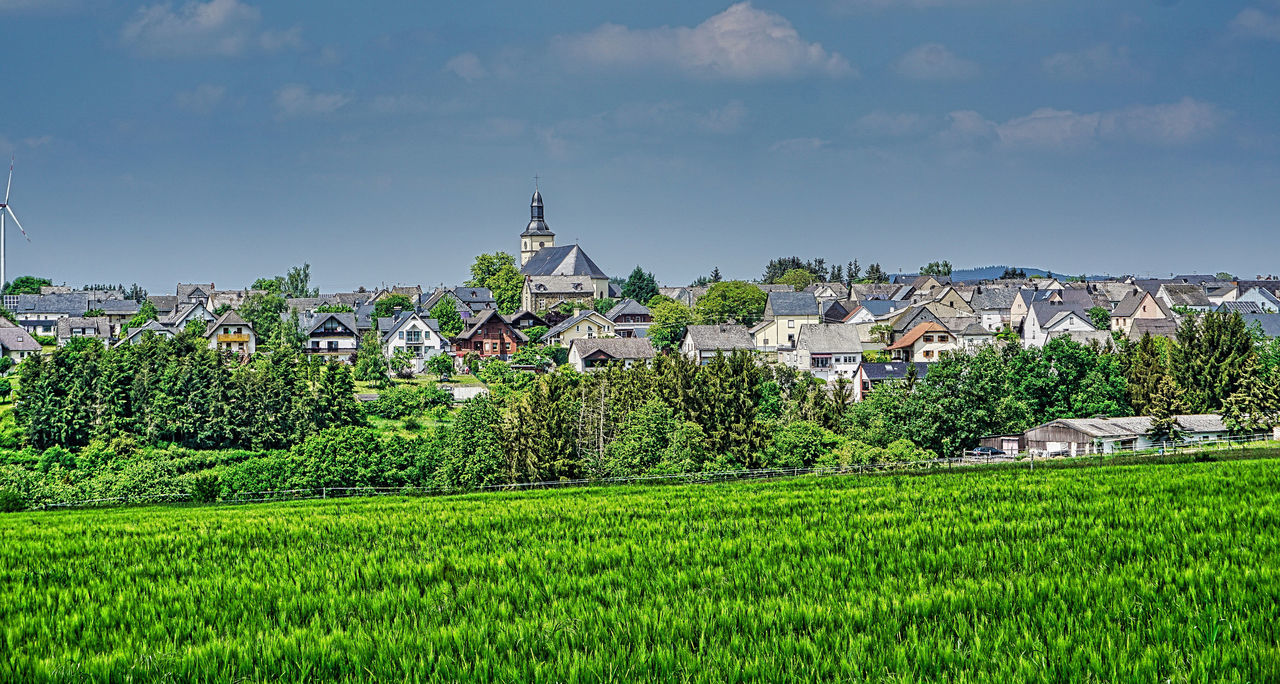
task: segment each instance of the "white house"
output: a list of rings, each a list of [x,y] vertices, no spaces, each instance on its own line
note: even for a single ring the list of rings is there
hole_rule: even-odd
[[[806,324],[799,327],[794,350],[780,351],[779,359],[782,363],[800,371],[806,371],[821,379],[828,381],[841,377],[852,380],[862,359],[862,345],[856,326],[837,324]]]
[[[691,325],[687,327],[686,333],[680,345],[680,352],[699,365],[705,365],[719,353],[729,355],[738,350],[754,350],[751,337],[746,326],[739,325],[719,324],[717,325]]]
[[[1043,301],[1035,301],[1031,305],[1023,322],[1022,340],[1025,347],[1043,347],[1055,333],[1092,332],[1097,330],[1090,321],[1086,312],[1065,302]]]
[[[396,316],[377,319],[384,354],[389,359],[401,350],[407,350],[412,356],[412,369],[415,373],[423,371],[426,360],[435,355],[451,352],[451,344],[439,331],[438,322],[434,319],[424,318],[415,311],[400,311]]]
[[[656,351],[648,339],[641,337],[617,338],[578,338],[571,341],[568,354],[568,363],[578,370],[583,371],[612,363],[619,363],[626,367],[650,361],[656,356]]]
[[[250,323],[246,321],[234,310],[229,310],[208,326],[205,335],[210,349],[216,349],[220,351],[228,351],[243,357],[251,356],[256,350],[258,339]]]
[[[303,322],[303,327],[308,339],[304,352],[311,354],[317,354],[339,360],[349,360],[356,352],[360,342],[360,338],[355,313],[322,313],[313,315]]]

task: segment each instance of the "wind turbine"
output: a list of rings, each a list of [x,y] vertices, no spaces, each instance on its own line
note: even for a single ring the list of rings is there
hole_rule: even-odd
[[[29,243],[29,237],[11,208],[9,200],[14,164],[12,155],[11,162],[4,200],[0,205],[0,287],[7,283],[5,272],[5,219],[6,213],[15,223]]]

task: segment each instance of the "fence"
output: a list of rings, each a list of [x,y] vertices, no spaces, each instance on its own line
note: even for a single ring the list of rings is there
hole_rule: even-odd
[[[1138,450],[1118,450],[1113,452],[1039,457],[1035,455],[977,455],[969,451],[960,457],[901,462],[884,462],[831,467],[742,469],[725,471],[654,474],[610,478],[565,480],[487,485],[465,490],[435,487],[339,487],[301,488],[231,493],[213,503],[238,504],[380,496],[437,496],[478,492],[503,491],[507,492],[592,486],[628,485],[652,483],[679,483],[702,484],[741,480],[786,478],[805,475],[824,476],[849,476],[904,472],[919,472],[1004,464],[1026,464],[1032,470],[1037,462],[1099,460],[1125,454],[1137,457],[1243,448],[1247,444],[1271,440],[1271,435],[1252,435],[1238,438],[1192,442],[1169,442],[1153,448]],[[38,509],[80,508],[158,503],[195,503],[190,494],[171,494],[142,497],[120,497],[45,504]]]

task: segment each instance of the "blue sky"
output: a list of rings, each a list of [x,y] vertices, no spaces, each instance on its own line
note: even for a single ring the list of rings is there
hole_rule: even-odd
[[[669,284],[683,284],[717,265],[729,277],[757,278],[768,258],[781,255],[878,262],[894,273],[940,258],[962,267],[1004,263],[1089,273],[1235,272],[1241,276],[1280,271],[1280,1],[832,0],[823,2],[463,3],[222,0],[162,3],[91,0],[0,0],[4,106],[0,111],[0,153],[18,156],[12,202],[33,240],[9,234],[9,275],[36,273],[71,283],[136,281],[159,293],[180,279],[236,287],[306,260],[325,291],[385,283],[457,284],[476,253],[517,249],[535,174],[540,174],[548,221],[562,243],[577,240],[606,271],[623,275],[638,263]]]

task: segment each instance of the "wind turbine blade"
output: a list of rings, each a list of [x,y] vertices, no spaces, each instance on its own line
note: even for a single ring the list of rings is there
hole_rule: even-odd
[[[5,204],[8,204],[13,172],[14,164],[14,159],[11,155],[11,163],[9,171],[8,180],[6,187],[5,198]]]
[[[18,226],[24,237],[30,243],[30,237],[26,234],[25,230],[16,216],[13,212],[11,208],[6,204],[5,208],[4,208],[12,219]]]

